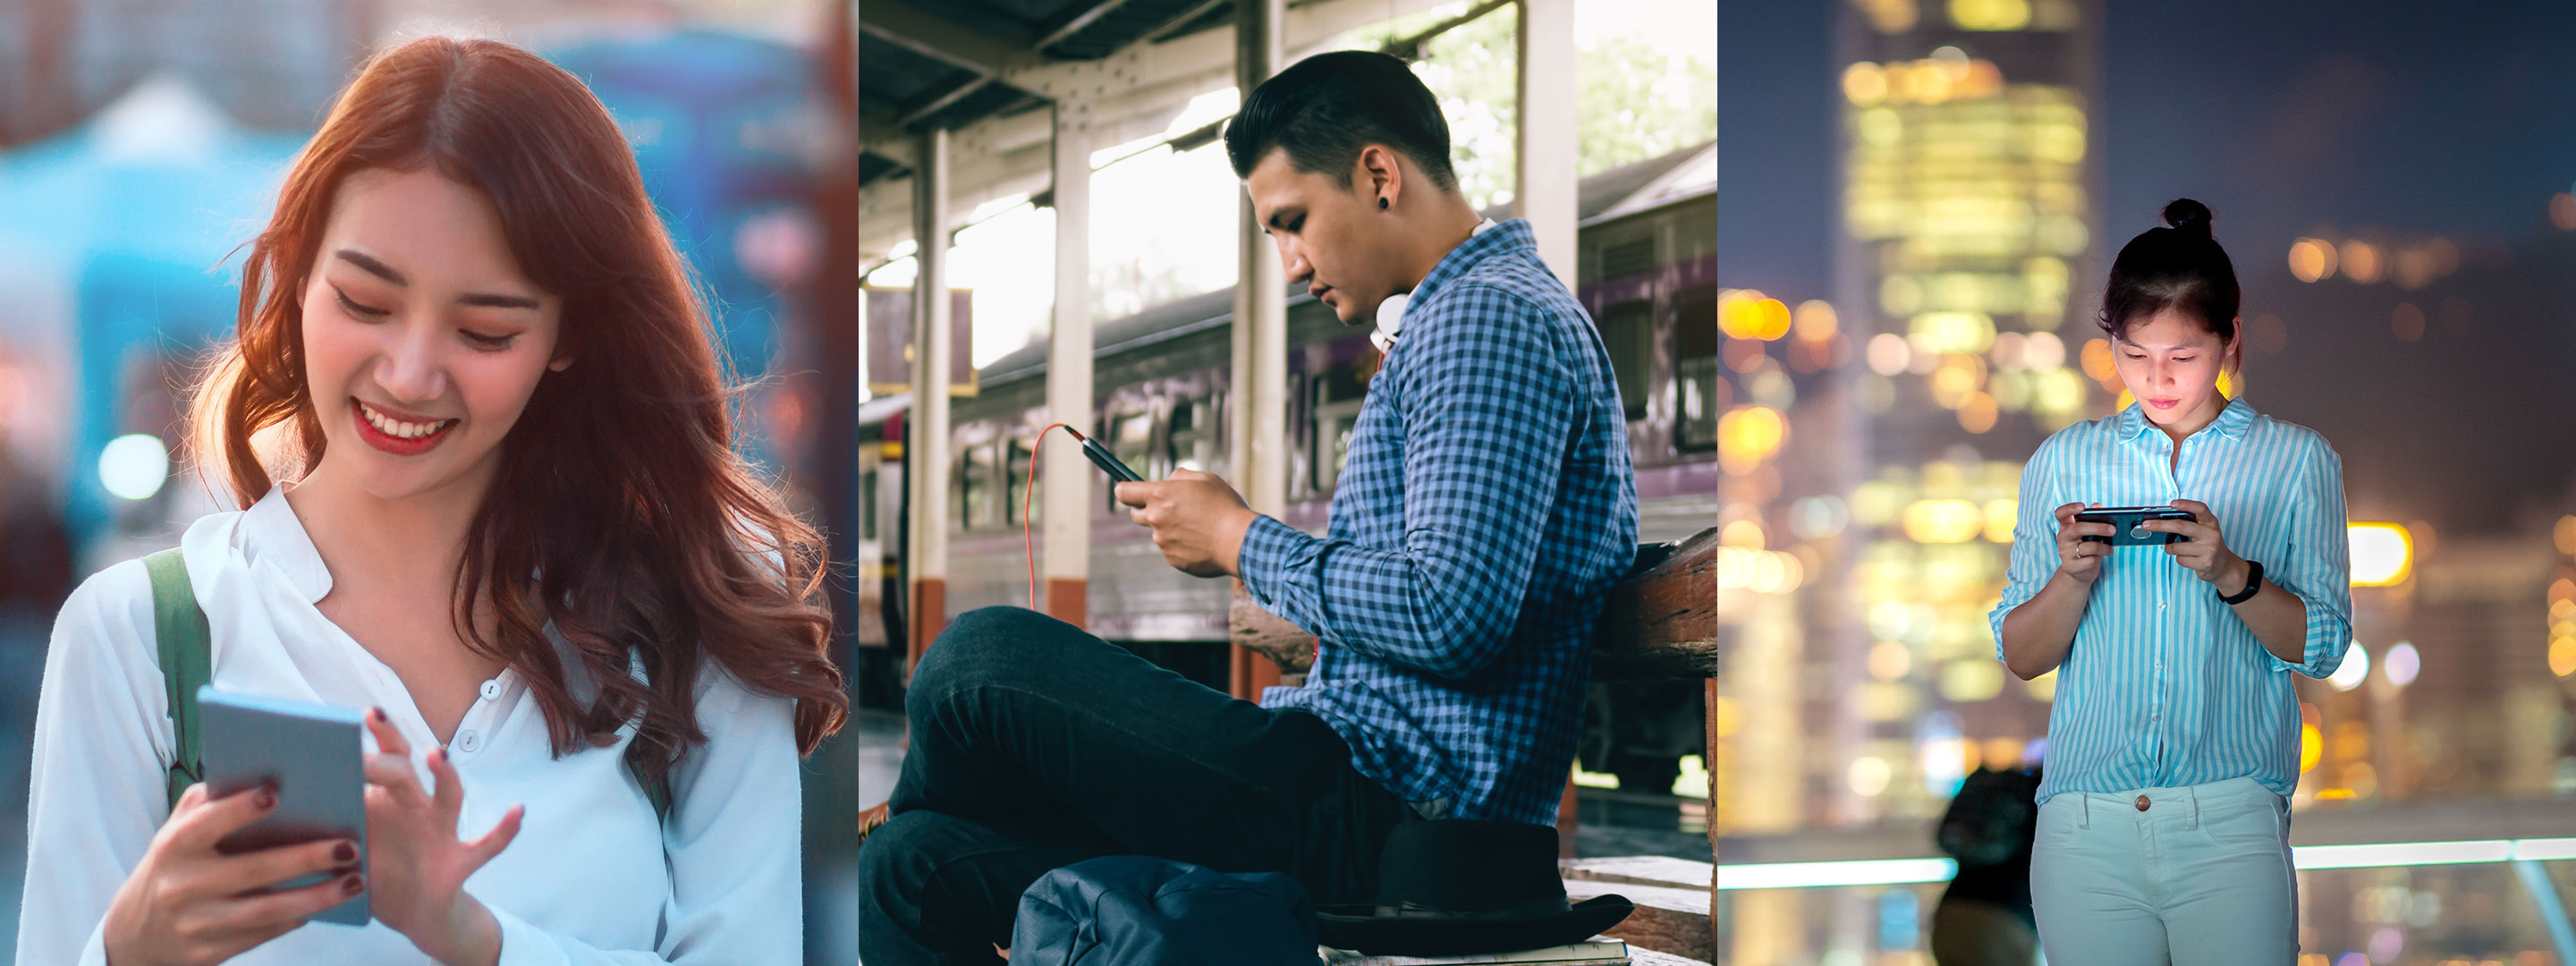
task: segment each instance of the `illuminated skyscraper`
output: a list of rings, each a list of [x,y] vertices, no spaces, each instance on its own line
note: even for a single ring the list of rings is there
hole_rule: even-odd
[[[1845,687],[1835,723],[1833,809],[1847,821],[1936,815],[1961,776],[1981,763],[2016,764],[2044,733],[2052,679],[2014,681],[1997,660],[1986,616],[2002,589],[2022,462],[2051,431],[2111,410],[2107,345],[2090,348],[2104,258],[2095,121],[2100,4],[2075,0],[1853,0],[1837,22],[1839,213],[1835,267],[1838,305],[1866,363],[1848,372],[1856,427],[1842,456],[1850,468],[1847,595],[1833,625],[1810,628]]]
[[[1997,662],[1986,616],[2002,589],[2022,463],[2050,431],[2111,410],[2107,344],[2085,359],[2101,272],[2100,170],[2093,147],[2101,5],[2091,0],[1850,0],[1836,12],[1835,289],[1831,302],[1801,306],[1794,328],[1829,330],[1848,357],[1790,346],[1791,393],[1762,390],[1769,362],[1746,347],[1790,316],[1783,302],[1741,290],[1720,296],[1726,360],[1752,404],[1726,418],[1741,425],[1761,405],[1784,413],[1786,442],[1770,438],[1767,425],[1720,426],[1729,545],[1756,545],[1799,572],[1785,591],[1752,586],[1759,558],[1740,551],[1737,582],[1721,574],[1721,616],[1730,634],[1720,717],[1719,822],[1722,833],[1794,841],[1833,828],[1920,829],[1977,764],[2020,764],[2044,735],[2053,676],[2020,683]],[[1731,953],[1744,961],[1800,961],[1823,949],[1914,950],[1925,893],[1905,889],[1743,892],[1730,904]],[[1918,854],[1929,842],[1886,840],[1894,854]],[[1861,858],[1874,831],[1833,850]]]
[[[2100,7],[2095,1],[1849,0],[1836,11],[1835,286],[1829,294],[1721,290],[1720,464],[1722,468],[1721,644],[1716,787],[1717,828],[1743,846],[1729,862],[1920,855],[1930,843],[1920,830],[1977,763],[2019,764],[2045,732],[2050,680],[2014,682],[1995,658],[1985,615],[2002,588],[2021,463],[2049,432],[2111,408],[2107,345],[2091,378],[2082,367],[2100,271],[2099,172],[2091,147]],[[1913,950],[1926,892],[1898,889],[1733,892],[1726,904],[1729,955],[1742,962],[1807,962],[1823,950]]]

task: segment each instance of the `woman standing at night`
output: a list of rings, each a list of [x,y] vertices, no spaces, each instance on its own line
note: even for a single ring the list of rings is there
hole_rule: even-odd
[[[2117,255],[2101,312],[2119,376],[2137,402],[2114,416],[2070,426],[2044,441],[2025,469],[2007,588],[1990,616],[2006,666],[2024,680],[2058,670],[2030,878],[2041,945],[2049,961],[2094,964],[2287,964],[2296,960],[2298,919],[2287,801],[2300,775],[2300,715],[2290,672],[2324,678],[2338,666],[2351,639],[2348,550],[2340,458],[2317,432],[2258,414],[2218,389],[2220,374],[2237,369],[2239,286],[2204,205],[2185,198],[2165,207],[2166,226],[2141,233]],[[2143,524],[2186,542],[2112,546],[2112,526],[2075,520],[2088,506],[2174,506],[2194,518]]]

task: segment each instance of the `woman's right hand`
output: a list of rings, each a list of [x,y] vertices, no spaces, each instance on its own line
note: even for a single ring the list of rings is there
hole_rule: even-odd
[[[213,799],[203,784],[188,787],[113,900],[103,922],[105,947],[111,966],[200,966],[222,962],[303,925],[307,919],[363,890],[353,841],[326,839],[233,855],[218,854],[214,846],[221,838],[267,815],[277,805],[274,792],[262,788]],[[252,893],[313,872],[336,871],[344,873],[322,883],[286,891]]]
[[[2055,544],[2062,563],[2058,570],[2088,588],[2100,574],[2105,556],[2113,549],[2109,543],[2083,540],[2085,536],[2112,537],[2116,531],[2110,524],[2075,521],[2074,517],[2088,508],[2099,508],[2101,504],[2070,503],[2055,509],[2054,514],[2059,526]]]

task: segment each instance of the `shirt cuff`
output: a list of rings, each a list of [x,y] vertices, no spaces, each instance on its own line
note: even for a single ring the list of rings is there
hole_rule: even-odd
[[[1260,602],[1269,603],[1282,571],[1300,544],[1315,539],[1267,515],[1259,515],[1248,528],[1238,554],[1237,569],[1249,592]]]
[[[2297,662],[2284,661],[2267,648],[2262,649],[2276,671],[2296,672],[2314,679],[2328,678],[2349,654],[2352,636],[2347,623],[2330,612],[2324,612],[2320,603],[2301,595],[2292,594],[2310,614],[2302,644],[2302,660]]]
[[[503,910],[485,904],[500,926],[503,939],[496,966],[569,966],[571,960],[546,932]]]

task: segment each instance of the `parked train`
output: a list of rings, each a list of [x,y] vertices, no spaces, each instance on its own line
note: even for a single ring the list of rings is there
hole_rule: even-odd
[[[1577,294],[1602,331],[1626,410],[1638,494],[1640,542],[1678,540],[1714,525],[1718,516],[1716,206],[1713,144],[1607,171],[1580,183]],[[1186,467],[1226,476],[1232,288],[1164,304],[1095,330],[1095,409],[1084,428],[1149,479]],[[950,458],[940,469],[949,485],[947,606],[950,616],[987,605],[1026,603],[1028,562],[1020,530],[1032,440],[1054,417],[1045,408],[1046,345],[1042,339],[979,370],[976,395],[953,400]],[[1227,630],[1230,581],[1193,578],[1165,566],[1147,531],[1134,525],[1098,485],[1086,606],[1089,630],[1215,688],[1227,686]],[[1287,294],[1287,484],[1283,523],[1320,534],[1365,390],[1380,360],[1363,327],[1345,326],[1300,287]],[[908,397],[865,402],[860,412],[860,604],[856,631],[862,704],[898,708],[904,632],[905,419]],[[1680,757],[1704,746],[1698,682],[1594,683],[1582,755],[1586,769],[1620,775],[1622,790],[1662,791],[1672,786]]]

